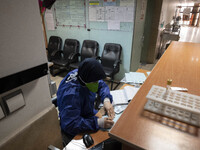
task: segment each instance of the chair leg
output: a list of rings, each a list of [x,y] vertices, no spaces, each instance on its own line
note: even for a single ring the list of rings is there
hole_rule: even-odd
[[[120,82],[114,82],[117,84],[114,88],[113,90],[114,90],[119,86]]]
[[[119,86],[120,82],[118,82],[114,81],[114,76],[112,76],[111,79],[111,90],[116,90],[115,89]],[[115,85],[114,89],[113,88],[113,83],[116,83],[116,87]]]
[[[113,87],[113,80],[111,80],[111,91]]]

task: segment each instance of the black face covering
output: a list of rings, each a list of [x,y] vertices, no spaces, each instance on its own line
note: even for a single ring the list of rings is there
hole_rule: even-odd
[[[78,70],[78,78],[81,78],[81,80],[85,82],[86,83],[94,82],[100,80],[100,79],[104,79],[106,76],[102,66],[96,59],[92,58],[88,58],[86,59],[80,63]],[[79,80],[83,85],[84,83],[80,81],[80,79]]]

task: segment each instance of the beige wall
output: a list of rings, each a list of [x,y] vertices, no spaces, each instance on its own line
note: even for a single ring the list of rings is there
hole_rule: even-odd
[[[1,22],[0,35],[0,66],[1,64],[0,78],[7,76],[11,74],[19,72],[23,70],[37,66],[47,62],[45,47],[43,36],[42,27],[39,9],[38,1],[34,0],[26,0],[14,1],[2,0],[0,6],[0,18]],[[23,130],[27,125],[27,123],[32,121],[34,117],[42,113],[46,109],[52,106],[48,79],[46,75],[33,81],[1,94],[0,95],[0,102],[2,105],[3,97],[8,95],[18,90],[21,90],[23,94],[23,98],[25,102],[25,106],[24,106],[0,120],[0,146],[8,141],[13,137]],[[38,132],[35,129],[34,132]],[[21,149],[20,147],[15,149]]]
[[[143,41],[144,27],[146,12],[147,0],[137,0],[136,11],[135,22],[133,38],[133,42],[131,58],[130,71],[136,71],[138,68],[140,64],[141,50],[142,52]],[[144,15],[144,16],[141,15],[145,14]]]

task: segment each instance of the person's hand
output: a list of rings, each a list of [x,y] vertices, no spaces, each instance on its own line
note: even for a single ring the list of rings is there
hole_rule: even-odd
[[[111,118],[107,117],[109,118],[105,117],[107,118],[98,118],[98,123],[99,127],[103,128],[108,129],[112,127],[114,123]]]
[[[107,113],[108,117],[111,117],[109,118],[114,119],[115,115],[114,109],[111,103],[110,104],[110,100],[107,98],[105,98],[104,103],[104,107]]]
[[[111,118],[107,117],[109,118],[104,118],[104,128],[107,129],[111,128],[113,126],[114,122]]]

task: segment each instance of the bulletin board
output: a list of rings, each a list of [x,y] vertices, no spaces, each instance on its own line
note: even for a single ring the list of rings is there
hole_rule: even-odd
[[[57,0],[55,3],[54,8],[55,16],[56,26],[70,26],[85,27],[86,25],[86,15],[85,4],[85,0]]]
[[[99,0],[98,3],[94,3],[93,0],[89,0],[88,8],[88,12],[89,28],[99,30],[104,30],[127,31],[125,32],[133,31],[134,21],[136,6],[136,1],[134,0],[115,0],[109,1],[111,0]]]

